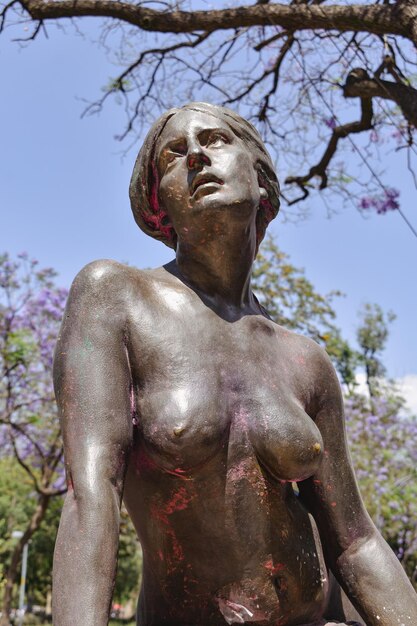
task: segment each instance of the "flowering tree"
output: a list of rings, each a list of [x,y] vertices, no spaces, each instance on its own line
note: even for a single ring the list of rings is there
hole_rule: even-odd
[[[13,456],[23,470],[30,483],[33,494],[33,507],[22,536],[15,544],[9,555],[8,564],[3,574],[5,582],[0,622],[1,626],[8,626],[13,591],[24,546],[39,527],[44,517],[51,499],[65,493],[65,481],[63,473],[61,432],[53,393],[51,374],[53,351],[67,293],[64,289],[57,288],[54,283],[55,272],[50,269],[38,270],[36,261],[30,260],[26,254],[21,254],[15,262],[6,253],[0,257],[0,453],[2,457]],[[14,528],[7,528],[6,533],[11,533]]]
[[[70,19],[79,30],[86,16],[104,19],[99,42],[120,70],[104,88],[104,94],[87,108],[87,112],[99,111],[107,100],[114,96],[126,111],[126,125],[120,135],[121,139],[141,131],[142,124],[154,119],[157,111],[190,100],[206,100],[236,108],[256,122],[269,142],[279,148],[280,171],[285,179],[283,195],[289,205],[303,201],[313,189],[334,189],[349,202],[353,201],[360,210],[382,213],[399,209],[398,191],[384,182],[376,159],[381,149],[403,148],[408,155],[408,166],[411,171],[416,151],[414,143],[417,123],[416,53],[417,41],[417,6],[414,0],[379,1],[375,0],[345,0],[339,4],[322,0],[285,0],[281,3],[264,0],[217,2],[215,8],[198,0],[135,1],[97,0],[6,0],[0,13],[0,31],[7,26],[23,25],[28,32],[27,41],[47,33],[51,21],[67,25]],[[345,152],[350,152],[349,165],[345,161]],[[356,141],[360,133],[365,140]]]
[[[385,379],[386,372],[383,361],[383,352],[389,336],[389,324],[396,318],[392,312],[385,313],[378,305],[365,304],[360,313],[360,322],[357,332],[357,348],[353,348],[343,337],[336,323],[336,314],[332,306],[332,299],[340,295],[337,291],[324,295],[317,292],[302,270],[293,266],[285,253],[280,250],[273,238],[267,236],[261,247],[254,269],[254,287],[261,303],[276,322],[288,328],[309,336],[325,347],[337,370],[345,393],[346,423],[354,467],[366,506],[381,533],[398,556],[412,582],[417,585],[417,477],[417,417],[408,415],[404,401],[397,392],[394,385]],[[365,373],[366,394],[359,393],[356,377],[361,370]]]
[[[415,521],[417,517],[417,417],[407,415],[402,399],[386,389],[385,393],[370,398],[356,394],[346,398],[347,431],[354,465],[360,488],[368,510],[376,525],[398,557],[412,582],[417,586],[417,529]]]

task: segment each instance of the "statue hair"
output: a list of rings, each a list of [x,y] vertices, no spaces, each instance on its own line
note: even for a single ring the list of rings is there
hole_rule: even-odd
[[[192,102],[180,108],[170,109],[157,119],[149,131],[140,150],[135,163],[131,179],[129,191],[132,211],[135,219],[140,228],[147,234],[163,242],[168,246],[175,249],[177,241],[177,235],[164,208],[160,204],[158,195],[159,183],[155,152],[156,144],[168,121],[178,113],[182,111],[195,111],[211,115],[225,122],[236,136],[240,138],[254,157],[255,167],[260,185],[266,189],[268,196],[261,199],[256,221],[257,243],[257,249],[264,236],[266,229],[271,220],[275,218],[279,210],[280,205],[279,194],[280,188],[271,158],[258,132],[252,124],[233,111],[227,108],[203,102]]]

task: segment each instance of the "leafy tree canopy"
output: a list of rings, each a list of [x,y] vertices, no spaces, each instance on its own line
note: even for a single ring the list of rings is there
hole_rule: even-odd
[[[38,269],[36,261],[29,259],[28,254],[21,254],[17,260],[12,260],[8,254],[0,254],[0,461],[11,464],[10,480],[14,480],[13,498],[20,498],[19,506],[15,503],[4,528],[3,581],[3,598],[0,622],[1,626],[8,626],[14,586],[18,576],[18,569],[24,545],[29,542],[43,521],[53,498],[61,496],[66,491],[63,470],[63,450],[60,426],[52,387],[51,372],[53,351],[66,297],[66,290],[57,288],[54,283],[55,272],[50,269]],[[23,536],[11,543],[9,535],[18,521]],[[29,497],[29,502],[21,501]],[[18,512],[19,518],[13,519]]]

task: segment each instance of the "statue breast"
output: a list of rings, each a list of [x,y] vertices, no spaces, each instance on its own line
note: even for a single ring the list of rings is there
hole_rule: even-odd
[[[185,379],[174,377],[176,383],[146,390],[138,399],[138,426],[141,441],[156,463],[169,470],[188,471],[203,465],[216,455],[226,451],[228,459],[255,455],[260,465],[279,480],[290,481],[302,480],[311,475],[319,464],[323,451],[323,442],[318,428],[289,390],[260,380],[253,372],[248,381],[245,369],[234,368],[229,365],[210,372],[191,369]]]
[[[304,409],[299,390],[306,380],[306,359],[291,348],[294,336],[267,319],[256,316],[247,316],[235,323],[228,323],[205,310],[200,314],[185,318],[172,312],[163,316],[157,332],[147,332],[144,340],[133,342],[131,360],[133,381],[136,392],[137,424],[139,439],[154,461],[164,469],[186,471],[203,465],[215,455],[224,453],[226,459],[231,459],[231,453],[255,455],[259,464],[280,480],[293,481],[306,478],[315,471],[323,453],[323,442],[318,428]]]

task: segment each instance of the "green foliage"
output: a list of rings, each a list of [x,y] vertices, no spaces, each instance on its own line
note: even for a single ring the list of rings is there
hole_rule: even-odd
[[[370,395],[373,396],[378,392],[378,381],[384,377],[386,370],[381,356],[386,344],[389,334],[389,324],[393,322],[396,318],[395,314],[391,312],[385,313],[379,305],[367,303],[360,313],[361,324],[357,332],[357,338],[361,354],[360,359],[365,369],[366,375],[366,379]]]
[[[359,355],[342,336],[340,331],[335,324],[336,314],[332,306],[333,299],[342,296],[341,292],[336,290],[324,295],[317,292],[313,285],[306,277],[303,269],[298,268],[291,264],[288,255],[281,250],[272,236],[268,234],[263,242],[254,266],[252,277],[253,288],[261,304],[274,321],[288,329],[307,335],[325,347],[335,366],[343,382],[348,388],[353,389],[355,382],[355,376]]]
[[[407,415],[404,409],[404,403],[391,386],[385,396],[381,394],[372,398],[356,394],[346,399],[347,430],[353,462],[360,487],[367,509],[380,531],[399,558],[412,582],[417,585],[417,528],[415,522],[417,518],[417,449],[415,443],[417,436],[417,417]]]
[[[140,544],[137,537],[136,532],[125,508],[122,506],[120,526],[120,534],[118,560],[118,565],[113,601],[120,604],[124,604],[133,598],[136,603],[139,593],[141,580],[142,562],[142,554]]]
[[[324,335],[325,345],[326,350],[333,362],[335,367],[339,374],[341,380],[346,386],[348,392],[353,393],[357,384],[356,380],[357,368],[360,362],[360,355],[341,335],[340,331],[336,327],[333,331]]]
[[[325,295],[319,294],[304,274],[303,270],[292,265],[287,254],[280,250],[272,236],[267,235],[260,249],[254,268],[252,276],[252,285],[261,303],[275,322],[287,328],[310,336],[320,340],[325,331],[334,331],[333,321],[336,315],[331,303],[335,296],[340,296],[340,292],[334,291]]]
[[[63,502],[63,497],[56,497],[51,500],[42,523],[36,533],[34,534],[29,547],[29,552],[27,576],[27,596],[30,604],[45,606],[48,592],[51,592],[52,586],[52,567],[54,546],[59,524]]]
[[[0,589],[4,588],[5,580],[5,568],[10,558],[11,552],[16,541],[12,536],[12,532],[16,530],[22,530],[25,526],[30,515],[32,504],[30,497],[31,491],[31,486],[26,474],[13,457],[7,457],[5,458],[0,458]]]
[[[6,335],[2,352],[2,357],[4,360],[4,366],[12,369],[19,365],[27,366],[36,356],[36,344],[29,330],[25,328],[21,328],[10,332]]]
[[[16,543],[16,539],[12,537],[13,531],[25,531],[37,503],[32,484],[26,473],[13,456],[0,459],[0,589],[4,587],[5,581],[5,568],[10,560],[12,551]],[[62,498],[53,498],[50,503],[44,519],[37,531],[33,536],[29,546],[29,552],[27,578],[27,594],[31,603],[43,605],[46,603],[46,596],[52,585],[51,577],[53,550],[62,504]]]

